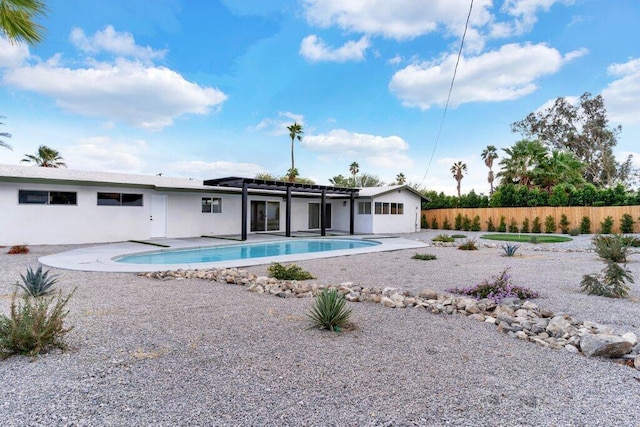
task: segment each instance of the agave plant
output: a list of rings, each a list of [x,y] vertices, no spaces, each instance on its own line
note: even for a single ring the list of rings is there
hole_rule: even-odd
[[[346,301],[343,295],[334,289],[328,290],[325,289],[317,295],[315,302],[311,309],[311,312],[306,314],[311,319],[312,327],[317,327],[321,329],[328,329],[331,331],[340,332],[340,328],[346,324],[351,316],[352,310],[346,307]]]
[[[504,249],[505,255],[503,256],[512,257],[516,254],[516,252],[519,247],[519,245],[507,243],[501,247]]]
[[[20,274],[23,284],[15,283],[24,290],[28,294],[34,297],[42,296],[48,293],[57,281],[58,275],[49,276],[50,269],[43,273],[42,266],[39,266],[37,270],[34,272],[31,267],[28,268],[26,276]]]

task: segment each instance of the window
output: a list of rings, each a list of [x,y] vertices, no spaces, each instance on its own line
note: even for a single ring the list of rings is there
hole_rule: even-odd
[[[97,192],[97,204],[100,206],[143,206],[143,194],[116,193],[105,193]]]
[[[45,191],[39,190],[19,190],[19,204],[38,204],[61,205],[77,205],[77,192],[71,192]]]
[[[383,203],[383,214],[389,214],[390,212],[390,204],[388,203]]]
[[[202,198],[202,213],[222,213],[222,198]]]
[[[375,214],[382,214],[382,203],[380,202],[375,202]]]
[[[378,214],[390,215],[404,215],[404,204],[402,203],[379,202],[375,202],[375,214],[380,215]]]
[[[358,214],[365,215],[370,215],[371,213],[371,203],[369,202],[358,202]]]

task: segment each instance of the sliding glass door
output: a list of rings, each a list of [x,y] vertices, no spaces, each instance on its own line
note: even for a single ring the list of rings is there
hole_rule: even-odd
[[[269,231],[276,231],[280,230],[280,202],[251,201],[251,226],[250,228],[252,232]]]

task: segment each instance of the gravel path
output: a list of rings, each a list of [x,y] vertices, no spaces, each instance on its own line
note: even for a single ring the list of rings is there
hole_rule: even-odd
[[[60,290],[78,289],[70,302],[68,323],[76,328],[67,337],[72,350],[43,355],[34,360],[16,356],[0,362],[0,415],[4,426],[43,425],[413,425],[423,426],[570,425],[635,426],[640,418],[640,372],[605,360],[587,358],[523,342],[498,333],[495,327],[459,316],[433,315],[422,309],[390,309],[367,303],[352,304],[357,330],[338,335],[307,329],[305,315],[313,300],[280,298],[252,293],[240,286],[216,284],[197,280],[156,281],[129,274],[61,271]],[[413,250],[298,262],[324,283],[353,282],[370,286],[392,286],[419,291],[426,286],[438,290],[477,283],[510,266],[515,282],[543,293],[536,303],[545,308],[613,326],[620,332],[632,331],[640,336],[640,286],[632,285],[631,299],[613,300],[578,293],[581,275],[601,270],[602,265],[592,253],[535,251],[522,247],[520,257],[504,258],[496,247],[470,252],[432,246],[421,251],[438,255],[435,261],[410,260]],[[27,255],[0,255],[0,309],[6,313],[14,283],[29,265],[35,266],[39,256],[79,247],[39,246]],[[640,280],[640,255],[632,255],[628,267]],[[588,247],[588,238],[583,238],[555,249]],[[428,241],[432,232],[403,236]],[[265,266],[249,269],[260,275],[266,270]]]

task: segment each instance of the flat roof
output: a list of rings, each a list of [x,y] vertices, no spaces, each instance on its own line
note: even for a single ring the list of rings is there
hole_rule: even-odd
[[[285,191],[289,188],[298,192],[316,193],[316,194],[324,192],[328,194],[342,194],[358,196],[360,190],[357,188],[339,187],[293,182],[268,180],[252,178],[232,177],[211,179],[203,181],[205,186],[211,186],[237,188],[242,188],[246,185],[247,189],[259,189],[277,191]]]

